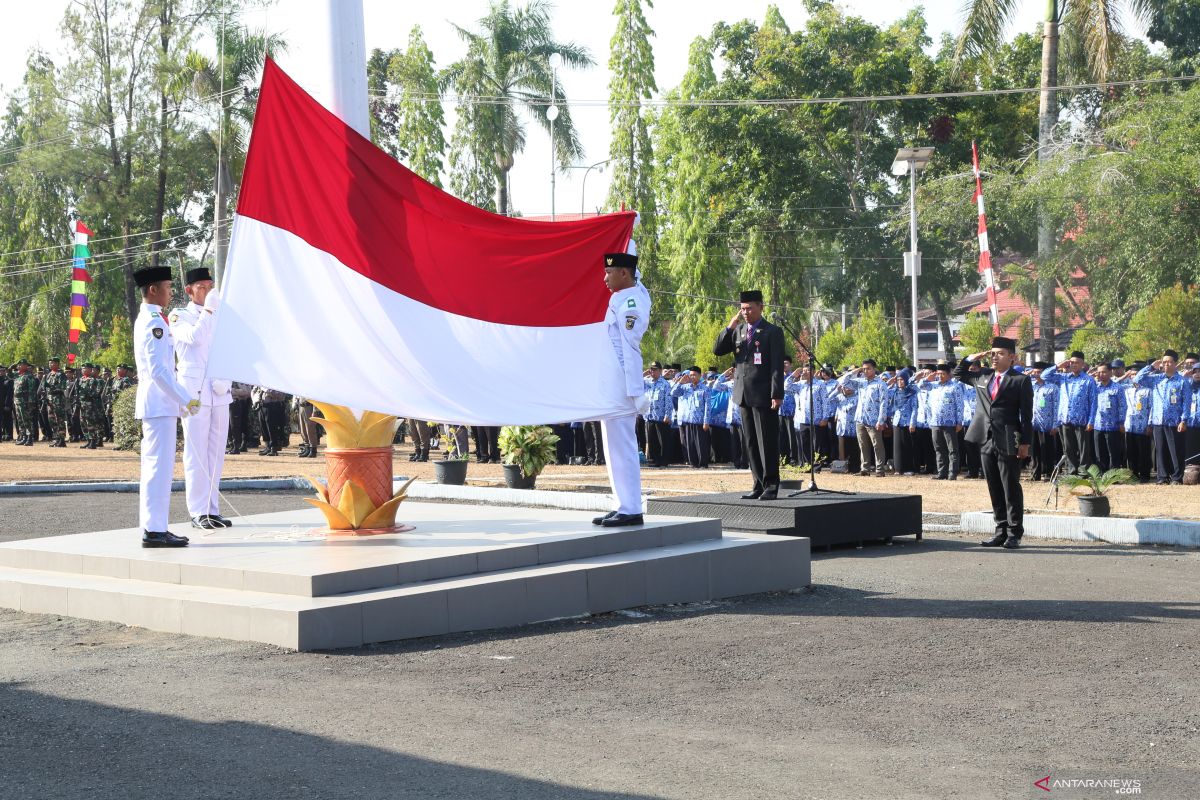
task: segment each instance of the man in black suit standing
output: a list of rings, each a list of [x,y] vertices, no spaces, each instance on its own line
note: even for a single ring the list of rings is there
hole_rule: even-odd
[[[986,479],[994,512],[995,536],[981,544],[985,547],[1018,548],[1023,534],[1023,494],[1019,479],[1020,470],[1019,461],[1027,457],[1032,437],[1033,389],[1030,377],[1013,369],[1017,361],[1015,340],[1004,337],[995,337],[991,350],[967,356],[958,365],[954,375],[961,383],[975,387],[978,400],[977,409],[966,435],[966,441],[979,445],[984,475]],[[970,372],[970,365],[989,355],[993,368]]]
[[[742,438],[755,482],[753,490],[742,498],[746,499],[777,500],[779,479],[779,411],[783,397],[785,342],[782,330],[762,318],[763,298],[761,291],[743,291],[740,295],[740,308],[717,339],[712,352],[718,356],[733,353],[735,357],[735,381],[731,401],[740,407],[742,422]]]

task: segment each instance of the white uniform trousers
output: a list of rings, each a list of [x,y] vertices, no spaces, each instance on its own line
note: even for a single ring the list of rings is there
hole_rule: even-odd
[[[196,415],[182,418],[185,443],[183,458],[185,474],[186,500],[189,516],[218,515],[219,484],[223,468],[229,425],[229,405],[201,406]]]
[[[143,418],[140,463],[140,498],[139,525],[144,532],[164,532],[168,530],[169,507],[176,447],[176,434],[177,416]]]
[[[636,413],[627,415],[601,421],[604,454],[610,483],[614,492],[614,510],[622,514],[643,514],[641,490],[641,474],[636,429]]]

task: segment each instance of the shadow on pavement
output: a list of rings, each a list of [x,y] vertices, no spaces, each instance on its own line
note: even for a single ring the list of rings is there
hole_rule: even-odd
[[[463,766],[335,739],[244,721],[207,722],[48,695],[12,683],[0,684],[0,715],[6,730],[0,774],[5,797],[121,799],[159,798],[346,798],[354,800],[420,798],[564,798],[568,800],[651,800],[651,796],[593,790],[522,777],[500,771]]]

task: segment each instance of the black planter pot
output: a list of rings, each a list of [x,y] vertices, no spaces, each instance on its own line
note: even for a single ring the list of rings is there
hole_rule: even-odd
[[[520,466],[515,464],[511,465],[505,464],[503,468],[506,486],[509,488],[520,489],[534,489],[537,475],[529,476],[524,476]]]
[[[1082,495],[1078,497],[1079,505],[1079,512],[1080,516],[1089,517],[1108,517],[1110,513],[1109,497],[1102,495]]]
[[[434,462],[435,479],[438,484],[464,485],[469,461],[464,460],[439,460]]]

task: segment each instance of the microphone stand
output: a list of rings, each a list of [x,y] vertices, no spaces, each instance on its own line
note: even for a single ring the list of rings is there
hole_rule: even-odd
[[[808,415],[809,419],[807,424],[809,443],[809,481],[807,486],[788,495],[788,499],[804,494],[825,494],[852,495],[856,493],[848,491],[824,489],[818,487],[815,479],[816,469],[816,446],[815,435],[816,431],[815,408],[813,397],[817,368],[815,355],[809,347],[803,343],[800,338],[781,315],[772,311],[771,318],[781,326],[803,350],[808,358],[810,373],[808,384],[808,396],[809,404]]]

